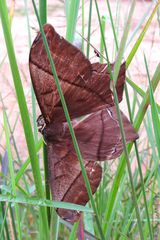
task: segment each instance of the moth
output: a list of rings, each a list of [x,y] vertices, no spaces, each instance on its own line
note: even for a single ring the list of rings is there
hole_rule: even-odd
[[[91,187],[93,193],[95,193],[100,183],[102,173],[102,169],[98,161],[103,161],[117,158],[123,152],[123,147],[119,124],[117,117],[113,94],[110,87],[110,76],[107,64],[91,63],[80,50],[60,36],[50,24],[45,24],[44,30],[60,83],[72,122],[81,153],[83,158],[85,167]],[[46,126],[41,130],[47,146],[49,177],[49,182],[53,200],[58,201],[63,201],[81,205],[85,205],[89,200],[78,159],[74,149],[71,137],[62,106],[51,68],[43,42],[41,33],[39,32],[32,44],[29,57],[29,66],[31,78],[38,103]],[[139,137],[126,117],[121,111],[126,138],[126,142],[133,141]],[[62,209],[56,209],[58,215],[67,221],[74,222],[78,220],[80,216],[80,212],[72,210]],[[121,66],[116,86],[119,102],[122,100],[123,90],[125,82],[125,62]],[[87,116],[78,121],[78,117]],[[41,124],[42,118],[37,121]]]

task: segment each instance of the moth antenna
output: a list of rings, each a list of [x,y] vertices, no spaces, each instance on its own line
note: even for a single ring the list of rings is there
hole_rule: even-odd
[[[30,24],[30,27],[37,35],[39,31],[37,28],[38,27],[36,27],[32,25],[32,27]]]
[[[97,57],[97,54],[99,58],[100,56],[104,58],[102,59],[105,59],[107,62],[107,60],[104,56],[104,55],[99,52],[94,46],[93,44],[92,44],[84,37],[78,32],[76,30],[76,33],[82,37],[94,50],[94,52],[96,55]]]

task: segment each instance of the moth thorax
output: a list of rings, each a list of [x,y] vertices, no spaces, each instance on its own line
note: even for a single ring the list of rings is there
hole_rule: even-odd
[[[60,140],[62,138],[63,138],[65,131],[65,124],[63,123],[51,123],[47,125],[46,126],[43,131],[43,136],[45,141],[48,142],[52,142]]]

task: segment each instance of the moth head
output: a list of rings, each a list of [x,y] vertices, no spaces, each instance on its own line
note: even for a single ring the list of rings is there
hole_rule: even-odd
[[[42,133],[44,128],[45,128],[46,125],[43,115],[40,115],[37,119],[37,127],[39,132]]]
[[[42,132],[45,142],[52,142],[61,140],[63,138],[65,131],[65,123],[49,123],[51,124],[47,124],[42,131]]]

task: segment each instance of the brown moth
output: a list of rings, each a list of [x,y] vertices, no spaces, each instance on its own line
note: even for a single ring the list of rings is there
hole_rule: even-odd
[[[110,75],[106,64],[94,63],[92,65],[80,50],[68,42],[56,32],[50,24],[45,24],[44,29],[45,33],[63,93],[65,98],[76,136],[93,193],[96,191],[101,179],[102,171],[101,167],[97,162],[116,158],[122,153],[123,149],[122,141],[112,92],[110,88]],[[52,194],[53,200],[58,201],[63,201],[83,205],[87,203],[89,199],[83,178],[79,162],[75,152],[66,120],[49,61],[44,47],[41,33],[39,32],[32,45],[29,58],[29,65],[31,77],[36,96],[46,125],[42,131],[47,147],[49,167],[49,182]],[[123,122],[127,143],[138,138],[137,134],[124,114],[122,113]],[[125,62],[121,66],[116,87],[119,101],[121,102],[125,80]],[[79,219],[80,213],[76,211],[63,209],[56,209],[59,216],[68,221],[73,222]],[[89,114],[81,122],[74,119]]]

